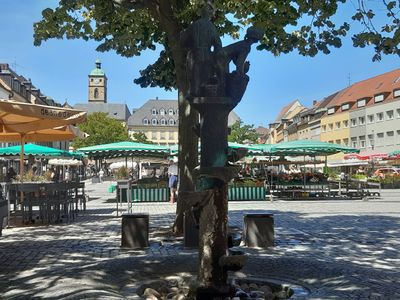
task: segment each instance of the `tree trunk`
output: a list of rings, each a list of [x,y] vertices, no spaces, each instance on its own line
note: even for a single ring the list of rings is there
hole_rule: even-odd
[[[187,100],[184,91],[180,90],[178,99],[179,107],[179,154],[178,159],[179,174],[178,197],[175,221],[174,220],[173,229],[174,233],[179,234],[183,234],[183,220],[184,212],[189,208],[184,198],[180,196],[183,192],[189,192],[194,191],[194,185],[192,173],[195,168],[198,164],[198,138],[192,129],[194,127],[198,124],[198,113],[191,106]]]

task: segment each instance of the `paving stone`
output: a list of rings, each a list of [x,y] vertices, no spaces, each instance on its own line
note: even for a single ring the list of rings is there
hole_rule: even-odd
[[[73,222],[48,226],[38,225],[4,229],[0,242],[0,298],[58,298],[139,299],[133,293],[140,282],[163,275],[185,274],[194,275],[197,268],[197,251],[183,248],[182,239],[167,234],[174,217],[176,207],[167,203],[135,203],[133,212],[145,212],[150,214],[150,248],[143,250],[128,250],[120,248],[121,219],[115,216],[115,205],[106,201],[113,196],[107,192],[109,183],[95,184],[87,183],[87,190],[93,200],[87,203],[88,210],[80,213]],[[399,190],[382,193],[382,198],[365,201],[346,200],[318,201],[229,202],[229,224],[240,232],[243,225],[243,215],[247,213],[274,213],[276,247],[264,249],[239,248],[249,255],[249,259],[241,273],[247,276],[275,279],[305,287],[311,290],[310,299],[400,299],[397,283],[400,279],[400,234],[398,227],[400,220]],[[155,231],[161,234],[153,236]]]

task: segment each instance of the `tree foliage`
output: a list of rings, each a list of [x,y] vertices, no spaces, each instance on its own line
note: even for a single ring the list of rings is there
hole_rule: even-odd
[[[95,112],[87,117],[86,121],[78,125],[81,131],[85,132],[88,136],[84,138],[77,137],[73,141],[73,146],[75,149],[83,147],[92,146],[102,144],[126,141],[130,140],[127,129],[123,125],[123,124],[116,120],[108,117],[106,113],[99,112]]]
[[[135,142],[143,143],[152,144],[152,142],[148,140],[146,135],[142,132],[136,132],[132,134],[131,135],[131,139]]]
[[[244,125],[242,121],[236,121],[231,127],[231,131],[228,137],[228,141],[231,142],[242,143],[240,144],[247,143],[256,143],[258,138],[255,128],[254,130],[254,125],[249,125],[245,124]]]

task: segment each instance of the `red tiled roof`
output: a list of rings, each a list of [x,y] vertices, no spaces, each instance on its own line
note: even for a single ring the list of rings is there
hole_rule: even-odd
[[[329,105],[329,107],[336,106],[340,106],[345,103],[353,103],[360,99],[367,98],[373,98],[376,94],[387,93],[385,101],[393,99],[393,90],[400,88],[400,69],[397,69],[371,78],[355,83],[342,91]],[[368,103],[373,104],[373,100]]]
[[[275,120],[275,123],[280,123],[282,118],[284,118],[285,115],[289,110],[298,100],[295,100],[293,101],[289,104],[283,107],[282,109]]]

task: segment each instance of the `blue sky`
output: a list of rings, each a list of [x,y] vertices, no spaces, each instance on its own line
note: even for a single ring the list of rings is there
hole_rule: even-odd
[[[137,77],[140,70],[156,59],[157,53],[151,51],[145,52],[141,56],[127,59],[112,53],[100,53],[95,51],[96,43],[77,40],[52,40],[45,42],[39,47],[33,47],[33,22],[41,20],[41,11],[47,7],[55,7],[59,1],[49,0],[28,1],[24,0],[0,0],[0,5],[2,12],[2,26],[0,26],[0,62],[7,63],[20,74],[28,78],[45,94],[62,103],[66,100],[71,104],[87,101],[87,75],[94,67],[94,61],[99,57],[108,78],[108,101],[126,103],[130,109],[141,106],[148,99],[158,97],[162,99],[176,99],[176,92],[170,92],[157,88],[141,88],[133,83],[133,79]],[[353,48],[349,37],[345,37],[343,48],[333,49],[330,55],[321,54],[313,58],[302,57],[295,52],[277,57],[267,52],[253,49],[248,58],[251,64],[249,73],[250,81],[245,95],[235,111],[245,123],[266,126],[274,119],[282,107],[295,99],[299,99],[304,105],[311,105],[313,100],[319,100],[328,95],[347,86],[350,80],[353,83],[392,70],[399,67],[399,58],[395,56],[387,56],[380,62],[372,62],[373,48]],[[351,7],[347,6],[340,13],[338,18],[348,15]]]

